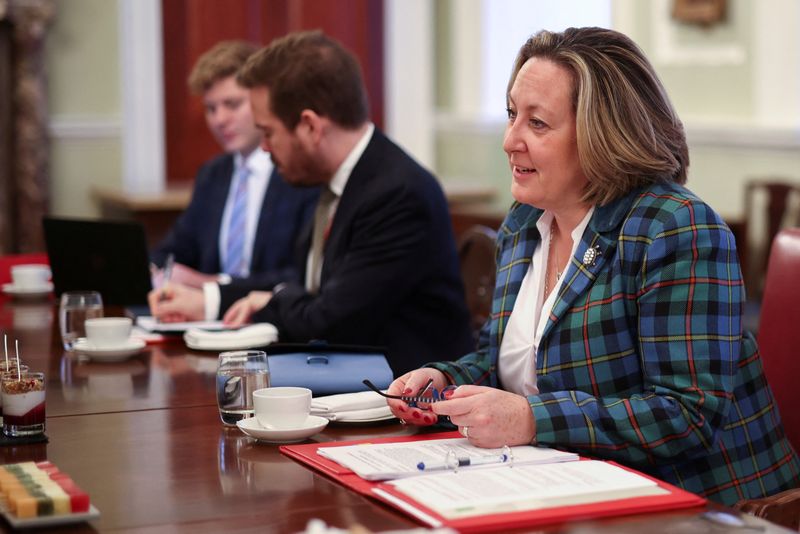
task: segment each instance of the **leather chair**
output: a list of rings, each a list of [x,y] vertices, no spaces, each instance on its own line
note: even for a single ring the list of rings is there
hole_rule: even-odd
[[[768,266],[761,315],[761,326],[758,336],[759,347],[766,375],[779,407],[784,427],[789,440],[796,450],[800,450],[800,391],[797,382],[800,372],[800,358],[797,353],[800,342],[800,280],[797,275],[800,271],[800,227],[780,231],[774,240]]]
[[[792,228],[779,231],[772,245],[765,282],[758,342],[765,373],[779,408],[785,432],[794,449],[800,451],[800,387],[796,384],[800,373],[800,358],[797,353],[800,342],[800,290],[800,228]],[[800,531],[800,487],[765,498],[748,500],[736,504],[737,509],[796,530]]]
[[[790,529],[800,532],[800,488],[785,491],[772,496],[760,499],[754,499],[742,501],[736,504],[735,508],[745,513],[761,518]]]
[[[476,342],[482,326],[490,315],[496,274],[495,246],[496,240],[496,232],[488,227],[480,225],[475,225],[463,232],[459,240],[458,249],[461,272],[465,287],[467,306],[470,314],[471,328]]]
[[[792,209],[800,200],[800,183],[777,177],[752,180],[747,183],[745,189],[745,218],[737,236],[737,247],[739,251],[748,294],[751,299],[758,300],[762,295],[765,273],[770,252],[770,248],[777,234],[782,228],[800,226],[800,213]]]

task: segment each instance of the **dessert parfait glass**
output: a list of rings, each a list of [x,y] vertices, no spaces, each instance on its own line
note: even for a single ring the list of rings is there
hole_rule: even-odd
[[[0,388],[2,379],[7,374],[13,374],[13,378],[16,379],[18,373],[26,373],[30,369],[25,365],[19,365],[19,370],[17,366],[17,358],[12,358],[8,360],[0,359]],[[0,424],[2,424],[2,394],[0,389]]]
[[[6,371],[0,378],[0,386],[2,390],[3,416],[3,433],[7,436],[12,437],[29,436],[43,433],[45,429],[45,386],[44,373],[27,371],[19,373]]]

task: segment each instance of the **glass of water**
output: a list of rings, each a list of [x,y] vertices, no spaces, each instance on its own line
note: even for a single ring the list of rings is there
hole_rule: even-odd
[[[64,348],[69,351],[73,350],[74,345],[78,339],[86,337],[85,326],[86,319],[103,317],[103,303],[100,293],[96,291],[71,291],[62,293],[60,302],[59,315],[60,331]]]
[[[219,354],[216,378],[217,399],[221,420],[226,425],[235,426],[237,421],[254,416],[254,409],[252,393],[258,389],[269,387],[270,383],[268,363],[266,353],[262,351],[232,351]]]

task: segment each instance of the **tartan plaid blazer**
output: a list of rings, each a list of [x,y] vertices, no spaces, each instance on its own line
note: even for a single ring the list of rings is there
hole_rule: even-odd
[[[799,484],[800,463],[787,439],[752,336],[742,333],[743,285],[733,236],[718,214],[683,187],[671,183],[644,187],[606,206],[597,207],[570,262],[535,357],[539,394],[527,397],[536,422],[538,443],[620,462],[728,506],[741,499],[762,497]],[[516,202],[499,230],[497,244],[497,274],[492,313],[482,332],[478,350],[456,361],[428,364],[443,371],[453,383],[498,386],[498,351],[522,281],[541,238],[535,224],[543,211]],[[584,254],[594,249],[595,261]]]

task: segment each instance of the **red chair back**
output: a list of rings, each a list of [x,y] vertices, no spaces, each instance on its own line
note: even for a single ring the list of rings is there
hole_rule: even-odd
[[[800,387],[797,382],[800,375],[800,281],[800,228],[792,228],[779,231],[773,243],[769,259],[759,324],[758,341],[766,375],[778,405],[786,434],[795,449],[800,451]]]
[[[46,253],[30,253],[26,254],[16,254],[0,256],[0,284],[11,283],[11,267],[16,265],[25,264],[42,264],[49,265],[49,260]]]

